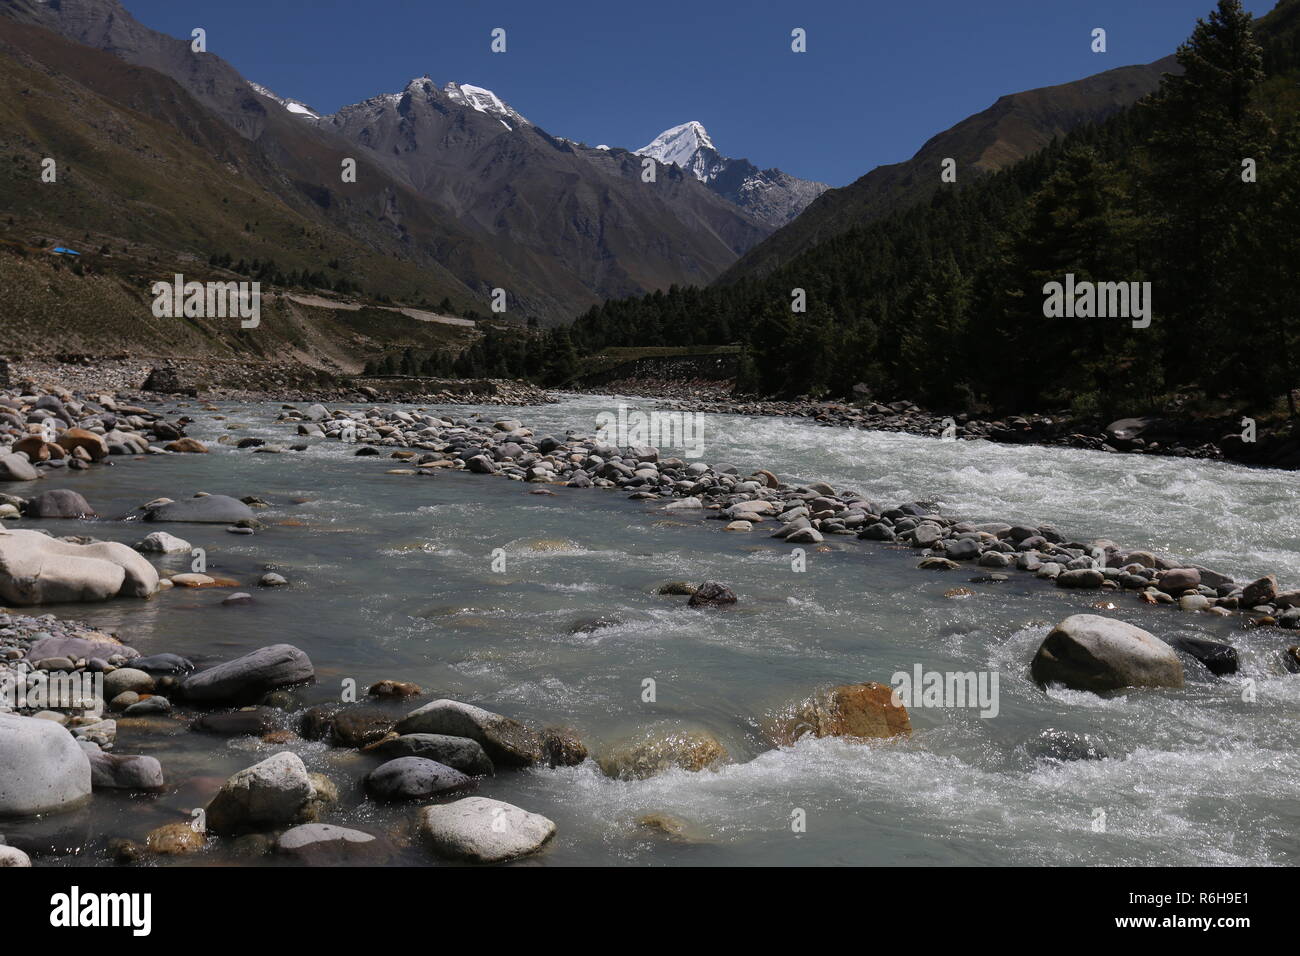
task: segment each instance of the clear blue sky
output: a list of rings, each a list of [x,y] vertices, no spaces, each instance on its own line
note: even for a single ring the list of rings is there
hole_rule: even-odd
[[[209,50],[227,59],[247,77],[326,113],[380,93],[396,91],[415,75],[487,87],[547,132],[590,143],[639,148],[664,129],[692,119],[704,123],[722,154],[841,186],[880,164],[908,159],[931,135],[986,107],[1004,93],[1059,83],[1172,53],[1215,0],[806,0],[802,2],[667,3],[632,0],[460,0],[122,0],[136,18],[162,32],[186,38],[195,25],[207,29]],[[491,54],[488,35],[495,26],[507,29],[507,53]],[[1092,54],[1090,33],[1096,26],[1108,30],[1108,53]],[[790,31],[799,26],[808,32],[808,53],[790,52]],[[1256,17],[1272,8],[1274,0],[1246,0]]]

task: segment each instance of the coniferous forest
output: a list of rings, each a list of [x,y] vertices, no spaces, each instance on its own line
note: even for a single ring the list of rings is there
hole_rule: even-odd
[[[860,383],[884,399],[905,398],[936,408],[1014,410],[1064,408],[1083,414],[1112,415],[1154,408],[1174,395],[1195,394],[1257,412],[1283,404],[1297,383],[1296,352],[1300,328],[1292,287],[1300,249],[1300,6],[1283,4],[1257,24],[1236,0],[1221,0],[1176,53],[1182,74],[1167,73],[1158,92],[1101,124],[1082,128],[998,174],[961,176],[925,202],[819,243],[765,276],[705,288],[685,287],[602,304],[578,318],[571,328],[513,348],[485,341],[499,369],[555,382],[572,370],[572,350],[584,355],[612,346],[742,345],[737,391],[775,397],[845,397]],[[1122,318],[1044,318],[1043,286],[1070,273],[1080,282],[1151,282],[1152,320],[1144,329]],[[806,294],[806,312],[791,309],[798,288]]]

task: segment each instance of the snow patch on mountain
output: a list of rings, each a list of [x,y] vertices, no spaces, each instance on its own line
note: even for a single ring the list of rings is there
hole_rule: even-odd
[[[268,88],[250,81],[249,86],[257,93],[276,102],[290,112],[304,118],[315,119],[320,119],[318,114],[300,101],[279,96]]]
[[[442,91],[451,100],[459,105],[468,107],[496,118],[508,129],[512,128],[508,120],[520,125],[532,125],[529,121],[499,98],[493,91],[473,85],[448,82]]]

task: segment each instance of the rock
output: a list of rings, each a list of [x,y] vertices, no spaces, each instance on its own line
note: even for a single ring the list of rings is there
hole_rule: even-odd
[[[301,733],[307,739],[328,739],[337,746],[359,748],[383,740],[392,729],[395,721],[394,716],[387,711],[373,706],[357,705],[319,705],[308,710],[303,719]]]
[[[370,865],[382,862],[391,852],[391,847],[385,842],[368,833],[329,824],[309,823],[294,827],[281,834],[276,842],[275,850],[302,865],[319,866]]]
[[[57,439],[57,443],[69,453],[74,453],[79,449],[83,450],[90,461],[98,461],[108,456],[108,447],[102,436],[81,428],[73,427],[65,430]]]
[[[206,808],[207,829],[218,834],[233,835],[247,831],[264,831],[300,822],[306,818],[308,806],[316,795],[316,788],[300,758],[291,752],[281,752],[231,776]]]
[[[0,600],[16,605],[108,600],[117,596],[146,598],[158,589],[158,574],[150,563],[126,545],[115,542],[76,544],[56,539],[36,531],[16,529],[9,531],[0,530]]]
[[[787,536],[785,540],[789,543],[821,543],[824,539],[822,534],[814,528],[802,528],[794,531]]]
[[[1105,579],[1104,573],[1096,568],[1066,570],[1057,575],[1055,581],[1057,587],[1065,588],[1094,589],[1100,588]]]
[[[1265,604],[1272,604],[1278,596],[1278,583],[1275,575],[1269,574],[1256,580],[1245,587],[1242,592],[1241,601],[1242,606],[1249,608]]]
[[[421,695],[423,691],[419,686],[413,683],[388,680],[381,680],[371,685],[368,689],[367,694],[384,699],[399,699]]]
[[[455,700],[439,699],[414,710],[399,722],[394,729],[399,735],[426,733],[468,738],[477,741],[495,764],[507,766],[526,766],[541,762],[544,756],[541,737],[531,729],[512,719]]]
[[[96,632],[85,632],[80,636],[48,635],[35,641],[28,650],[28,660],[39,661],[54,658],[64,658],[72,660],[121,657],[132,661],[139,656],[135,649],[120,643],[110,636]]]
[[[39,476],[36,470],[26,458],[13,454],[5,454],[0,451],[0,481],[30,481],[37,480]]]
[[[687,606],[694,607],[718,607],[732,605],[738,601],[735,593],[728,587],[718,582],[708,581],[700,585],[691,596]]]
[[[911,735],[910,717],[905,706],[895,701],[893,688],[881,683],[869,682],[831,688],[797,703],[768,723],[765,728],[767,737],[777,746],[788,746],[807,734],[817,737],[831,736],[876,739]]]
[[[235,524],[241,521],[254,519],[254,512],[247,504],[235,498],[223,495],[206,495],[202,496],[169,502],[146,507],[143,518],[147,521]]]
[[[194,668],[193,662],[179,655],[168,653],[163,653],[144,657],[136,657],[131,662],[131,666],[138,670],[144,671],[152,675],[161,674],[181,674],[191,672]]]
[[[1183,591],[1197,588],[1201,582],[1200,572],[1194,568],[1176,568],[1165,571],[1160,577],[1156,585],[1161,591],[1176,597],[1181,595]]]
[[[242,657],[190,675],[180,686],[183,696],[190,701],[207,702],[229,702],[250,701],[275,688],[307,682],[314,678],[314,667],[304,652],[289,644],[278,644],[259,649]]]
[[[421,834],[429,848],[438,855],[448,859],[478,863],[502,862],[536,852],[554,836],[557,827],[549,819],[504,802],[481,797],[469,797],[447,804],[427,807],[420,810],[419,827]]]
[[[156,792],[164,788],[163,772],[158,760],[150,756],[132,756],[111,754],[96,750],[87,752],[92,772],[92,785],[94,789],[118,789]]]
[[[196,439],[189,437],[183,437],[170,442],[164,446],[165,450],[176,453],[207,453],[208,449],[204,444]]]
[[[970,538],[960,538],[946,542],[945,553],[950,560],[959,561],[976,560],[980,555],[980,546],[977,540]]]
[[[244,592],[236,592],[224,598],[220,603],[225,606],[242,606],[251,605],[255,603],[254,599],[251,594]]]
[[[668,582],[661,585],[656,589],[656,593],[660,595],[681,596],[691,596],[695,594],[696,590],[695,586],[688,583],[680,582]]]
[[[288,580],[283,576],[274,572],[269,572],[262,575],[259,581],[259,586],[266,587],[274,587],[285,586],[289,584]]]
[[[227,712],[203,714],[190,725],[192,730],[228,737],[245,736],[255,736],[260,737],[276,729],[277,712],[274,708],[258,706]]]
[[[135,717],[171,712],[172,707],[170,701],[165,697],[158,695],[152,695],[127,706],[124,712],[126,716]]]
[[[936,556],[927,556],[921,560],[918,564],[919,569],[948,571],[960,569],[960,565],[949,559]]]
[[[598,759],[598,765],[606,776],[625,779],[644,779],[674,768],[695,772],[701,771],[727,759],[728,754],[724,746],[707,730],[690,730],[664,734],[652,732],[639,739],[622,743],[609,750]]]
[[[366,787],[373,796],[381,800],[421,799],[466,789],[473,785],[471,778],[461,772],[434,760],[417,756],[405,756],[393,759],[372,770],[366,777]]]
[[[471,776],[493,775],[494,771],[493,763],[483,748],[477,741],[467,738],[436,734],[417,733],[402,735],[391,735],[364,748],[364,752],[387,758],[396,758],[408,756],[427,758]]]
[[[178,856],[197,852],[203,849],[206,843],[206,837],[203,831],[195,829],[193,823],[175,822],[159,827],[148,833],[145,844],[147,850],[160,856]]]
[[[587,759],[588,751],[575,730],[565,727],[547,727],[542,730],[541,735],[546,761],[550,767],[571,766],[579,765]]]
[[[23,868],[32,866],[30,858],[25,852],[15,847],[0,844],[0,868]]]
[[[187,553],[192,552],[192,545],[188,542],[166,532],[152,532],[134,546],[135,550],[147,553],[160,553],[164,554]]]
[[[65,489],[55,489],[36,496],[28,500],[24,510],[27,517],[38,518],[51,518],[78,519],[95,517],[96,513],[83,496],[76,492]]]
[[[92,787],[91,768],[86,753],[59,723],[0,712],[0,816],[23,816],[72,809],[90,797]]]
[[[1180,635],[1169,640],[1171,646],[1188,654],[1203,664],[1214,674],[1220,676],[1236,673],[1238,669],[1238,656],[1236,650],[1230,645],[1196,637]]]
[[[1126,687],[1182,687],[1184,681],[1182,664],[1170,646],[1143,630],[1125,622],[1088,614],[1070,616],[1052,629],[1034,657],[1031,666],[1031,676],[1041,686],[1056,682],[1075,689],[1101,692]]]
[[[155,680],[148,672],[132,667],[124,667],[113,671],[104,676],[104,693],[106,698],[111,699],[129,691],[139,694],[151,693],[155,686]]]

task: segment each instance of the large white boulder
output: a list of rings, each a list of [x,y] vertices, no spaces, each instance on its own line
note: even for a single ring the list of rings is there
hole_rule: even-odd
[[[56,722],[11,714],[0,714],[0,816],[23,816],[74,808],[84,802],[92,793],[91,766],[85,753],[64,727]]]
[[[554,836],[557,826],[549,819],[504,802],[482,797],[469,797],[449,803],[425,807],[420,811],[419,828],[428,846],[437,854],[446,858],[479,863],[492,863],[504,861],[535,852]]]
[[[1091,614],[1080,614],[1069,617],[1052,629],[1034,657],[1031,666],[1031,676],[1040,685],[1058,683],[1074,689],[1102,692],[1125,687],[1182,687],[1185,682],[1181,660],[1170,646],[1142,629],[1122,621]]]
[[[119,596],[147,598],[158,589],[158,573],[151,564],[128,546],[115,542],[98,542],[82,545],[56,539],[37,531],[16,529],[0,531],[0,601],[19,606],[86,601],[103,601]]]

